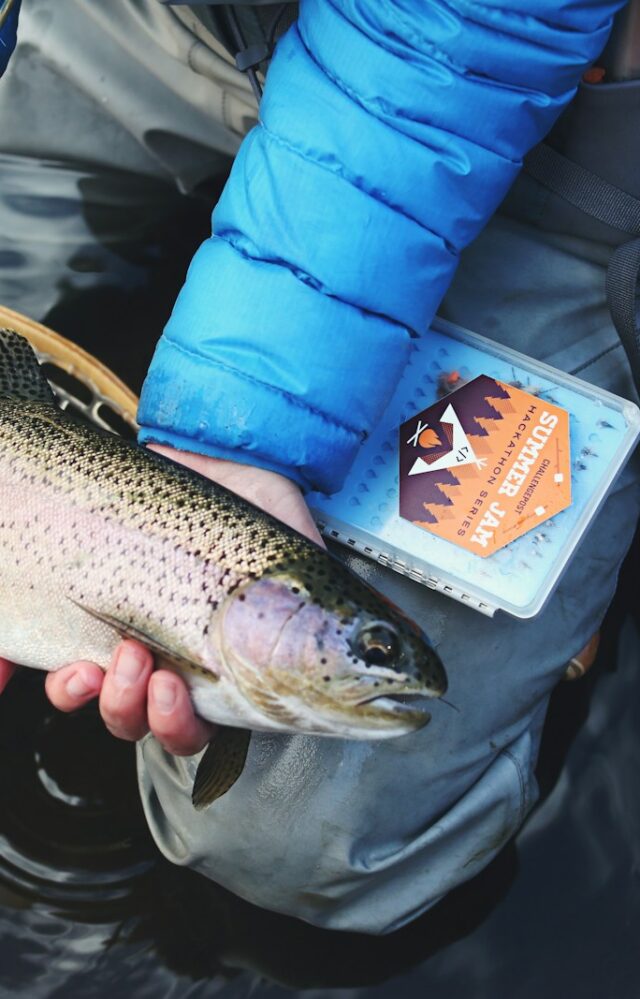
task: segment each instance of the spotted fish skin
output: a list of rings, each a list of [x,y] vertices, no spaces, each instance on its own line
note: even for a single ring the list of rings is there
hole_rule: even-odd
[[[28,343],[9,330],[0,335],[0,654],[26,666],[50,670],[83,658],[106,667],[122,634],[145,640],[162,663],[185,677],[198,713],[212,722],[255,729],[367,738],[401,735],[423,725],[428,715],[380,694],[441,695],[447,682],[438,656],[411,622],[318,546],[220,486],[159,455],[80,423],[59,410]],[[388,658],[378,663],[369,649],[371,642]]]

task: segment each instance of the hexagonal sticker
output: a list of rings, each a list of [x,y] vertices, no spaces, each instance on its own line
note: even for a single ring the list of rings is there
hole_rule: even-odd
[[[400,515],[418,526],[485,558],[569,506],[571,501],[569,414],[558,406],[521,389],[482,375],[401,424],[399,446],[400,470]]]

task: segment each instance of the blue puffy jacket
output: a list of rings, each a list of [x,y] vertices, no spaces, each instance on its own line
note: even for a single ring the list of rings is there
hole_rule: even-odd
[[[254,463],[284,472],[303,485],[330,491],[339,486],[360,442],[376,423],[406,363],[411,336],[424,333],[454,273],[459,252],[477,234],[514,179],[524,153],[545,134],[573,94],[582,71],[602,50],[618,0],[301,0],[299,21],[280,42],[268,75],[259,124],[244,141],[213,219],[215,235],[199,249],[154,359],[141,403],[142,439]],[[16,0],[2,24],[2,48],[7,54],[15,38]]]
[[[4,72],[16,43],[16,34],[19,8],[21,0],[0,0],[0,77]]]
[[[299,21],[279,43],[268,76],[258,125],[245,139],[212,220],[215,234],[198,250],[150,369],[141,404],[142,437],[215,456],[230,457],[283,472],[305,486],[331,492],[339,487],[360,443],[379,418],[407,360],[411,336],[424,334],[453,276],[460,251],[479,232],[515,178],[523,156],[548,130],[574,93],[583,70],[602,52],[619,0],[301,0]]]

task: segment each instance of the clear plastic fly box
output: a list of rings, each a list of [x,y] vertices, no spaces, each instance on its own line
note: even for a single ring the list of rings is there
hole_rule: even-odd
[[[457,326],[437,319],[428,337],[414,341],[411,359],[376,431],[364,442],[341,491],[329,497],[313,492],[307,499],[323,534],[491,617],[498,608],[523,619],[535,616],[542,608],[640,435],[640,412],[635,404]]]

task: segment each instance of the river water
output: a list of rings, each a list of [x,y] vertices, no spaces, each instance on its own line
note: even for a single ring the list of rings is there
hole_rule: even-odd
[[[294,994],[341,999],[538,999],[542,994],[571,999],[636,999],[640,994],[640,793],[640,632],[631,607],[640,589],[640,547],[637,543],[607,623],[597,667],[581,682],[560,685],[552,700],[539,768],[543,800],[518,837],[485,872],[403,931],[384,939],[324,932],[256,909],[196,875],[165,863],[150,840],[138,801],[132,748],[108,737],[92,707],[72,717],[56,713],[44,697],[41,676],[28,670],[16,677],[0,701],[0,995],[35,998],[128,996],[173,999],[212,996],[269,998]],[[0,301],[47,323],[91,349],[137,389],[191,253],[208,228],[205,200],[185,200],[161,184],[0,156]]]

